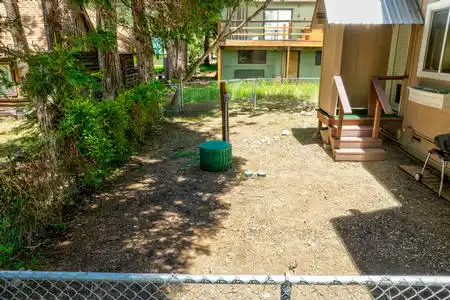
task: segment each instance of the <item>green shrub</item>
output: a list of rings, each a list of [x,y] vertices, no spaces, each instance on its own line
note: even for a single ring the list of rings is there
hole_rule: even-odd
[[[108,175],[135,152],[149,130],[162,116],[162,97],[165,87],[156,81],[148,84],[137,86],[120,94],[115,100],[96,101],[86,96],[67,100],[62,107],[58,128],[52,133],[58,149],[56,157],[50,158],[45,148],[46,142],[42,146],[33,148],[33,154],[11,160],[7,167],[0,170],[0,246],[0,268],[6,265],[5,260],[25,244],[29,244],[41,232],[50,225],[61,222],[61,210],[68,197],[73,197],[80,193],[97,188]],[[52,159],[58,163],[54,166],[48,163]]]
[[[145,133],[148,132],[150,126],[159,120],[162,115],[162,97],[165,88],[157,82],[137,86],[120,94],[115,100],[110,101],[94,102],[89,99],[75,99],[67,105],[60,127],[60,133],[66,140],[71,139],[75,141],[81,157],[89,162],[87,169],[83,171],[84,180],[79,180],[80,188],[94,188],[98,186],[102,178],[108,174],[110,170],[126,160],[136,149],[137,145],[144,140]]]

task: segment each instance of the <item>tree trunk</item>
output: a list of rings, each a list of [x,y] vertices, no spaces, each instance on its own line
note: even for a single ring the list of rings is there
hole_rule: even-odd
[[[17,0],[3,0],[6,10],[6,14],[9,22],[11,22],[10,30],[14,43],[15,48],[21,50],[28,51],[28,45],[25,33],[23,27],[21,18],[18,5]]]
[[[209,35],[210,34],[206,33],[204,39],[204,53],[210,53],[208,52],[209,48]],[[208,54],[205,59],[204,62],[204,63],[206,66],[210,66],[210,55]]]
[[[97,5],[97,20],[98,24],[103,30],[111,32],[115,38],[115,44],[111,47],[107,49],[99,49],[98,53],[99,59],[100,70],[103,74],[102,84],[103,86],[103,96],[107,99],[112,99],[116,97],[119,89],[123,84],[119,54],[117,44],[117,29],[115,4],[112,0],[111,8],[107,9],[104,5]]]
[[[68,36],[67,43],[70,44],[70,37],[80,37],[87,33],[88,30],[82,22],[77,22],[77,16],[82,14],[81,9],[81,5],[76,5],[73,0],[60,0],[60,9],[62,16],[62,31],[64,35]]]
[[[17,1],[15,0],[4,0],[5,9],[8,20],[11,24],[9,29],[11,33],[13,40],[14,44],[14,48],[21,51],[28,52],[29,50],[28,44],[24,30]],[[27,64],[23,61],[19,59],[17,62],[19,74],[19,76],[23,79],[28,69]]]
[[[180,80],[184,78],[186,74],[187,66],[187,41],[179,39],[177,40],[172,39],[168,39],[166,45],[167,43],[167,50],[168,72],[167,72],[169,80]]]
[[[88,30],[85,28],[81,28],[82,24],[77,24],[76,18],[77,14],[81,14],[80,5],[78,7],[72,4],[72,0],[43,0],[42,5],[46,35],[49,50],[53,50],[58,43],[64,46],[70,46],[73,40],[71,37],[81,36]]]
[[[48,2],[49,6],[46,7],[47,11],[47,15],[48,35],[48,49],[53,50],[57,43],[61,42],[63,28],[62,27],[62,21],[61,23],[62,15],[58,0],[49,0],[41,2]]]
[[[216,49],[229,37],[234,33],[238,31],[254,18],[270,4],[273,0],[265,0],[265,2],[249,16],[237,26],[230,30],[231,18],[234,14],[238,7],[237,3],[233,8],[229,18],[226,23],[221,32],[218,33],[218,36],[214,42],[202,56],[194,63],[189,72],[184,78],[183,80],[186,81],[190,80],[194,75],[197,69],[206,58],[208,56]]]
[[[131,2],[133,15],[134,27],[134,31],[136,42],[136,46],[137,62],[139,78],[140,82],[147,82],[154,79],[155,73],[154,69],[153,54],[154,53],[153,48],[152,41],[151,37],[149,33],[148,26],[145,13],[145,9],[144,0],[132,0]]]

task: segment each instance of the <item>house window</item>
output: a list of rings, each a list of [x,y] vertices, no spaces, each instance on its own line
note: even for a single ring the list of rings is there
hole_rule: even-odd
[[[264,11],[264,22],[265,40],[282,40],[288,38],[289,28],[290,22],[292,18],[292,10],[280,9],[268,9]]]
[[[315,54],[315,64],[316,66],[320,66],[322,62],[322,51],[316,51]]]
[[[239,50],[238,53],[238,64],[266,64],[266,51],[264,50]]]
[[[429,5],[426,16],[424,33],[422,43],[419,63],[418,76],[423,77],[450,81],[450,32],[449,28],[450,12],[450,1],[447,0],[434,3]]]
[[[17,95],[17,91],[15,85],[14,87],[14,82],[12,74],[11,65],[2,63],[1,65],[0,63],[0,98],[5,97],[6,95],[10,96]]]

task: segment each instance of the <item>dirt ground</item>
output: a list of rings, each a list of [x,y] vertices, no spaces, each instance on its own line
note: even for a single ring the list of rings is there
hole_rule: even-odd
[[[69,221],[67,233],[55,239],[52,247],[41,254],[42,268],[48,270],[130,272],[163,272],[215,274],[292,274],[315,275],[382,274],[450,274],[450,204],[411,178],[398,168],[398,164],[412,161],[393,144],[384,142],[384,146],[389,152],[388,160],[383,162],[357,163],[353,162],[335,163],[314,134],[317,122],[313,112],[273,112],[235,114],[230,118],[234,163],[233,169],[224,173],[208,173],[200,170],[197,162],[180,154],[196,150],[202,141],[221,137],[220,117],[174,119],[153,136],[141,154],[137,156],[110,181],[103,190],[86,201],[86,207]],[[262,169],[268,174],[265,178],[243,178],[242,171]],[[286,128],[291,133],[286,136],[281,134]]]

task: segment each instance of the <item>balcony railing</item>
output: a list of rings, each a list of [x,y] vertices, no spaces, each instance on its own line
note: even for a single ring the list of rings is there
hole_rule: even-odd
[[[292,40],[292,41],[322,40],[322,36],[318,37],[314,34],[310,26],[312,21],[304,20],[290,20],[286,21],[249,21],[246,25],[231,36],[230,40],[260,40],[267,41]],[[231,29],[235,28],[243,22],[241,21],[232,21],[230,24]],[[221,24],[222,29],[226,24],[224,20]]]

